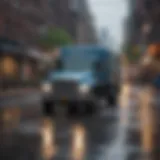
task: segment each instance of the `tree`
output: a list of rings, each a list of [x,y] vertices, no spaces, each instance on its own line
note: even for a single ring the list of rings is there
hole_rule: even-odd
[[[45,49],[50,50],[54,49],[56,47],[67,45],[73,43],[71,36],[63,29],[59,28],[50,28],[40,37],[39,42],[39,44]]]
[[[128,62],[133,63],[137,62],[140,58],[142,54],[142,52],[139,46],[130,46],[132,45],[128,46],[125,48],[124,47],[124,52],[126,57],[128,61]]]

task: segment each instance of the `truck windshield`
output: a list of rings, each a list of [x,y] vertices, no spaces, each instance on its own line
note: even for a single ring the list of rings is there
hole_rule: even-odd
[[[81,72],[85,71],[92,70],[95,60],[95,56],[94,55],[96,54],[89,53],[85,53],[83,52],[79,53],[75,53],[69,52],[71,53],[66,53],[65,57],[61,57],[63,58],[59,61],[61,62],[58,61],[56,69],[59,70],[76,71],[83,71]]]

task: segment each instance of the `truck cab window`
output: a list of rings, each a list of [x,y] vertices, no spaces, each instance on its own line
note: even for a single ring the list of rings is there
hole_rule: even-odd
[[[93,66],[94,70],[94,71],[98,72],[96,71],[102,71],[104,67],[103,62],[99,61],[96,61],[94,64],[94,68]]]

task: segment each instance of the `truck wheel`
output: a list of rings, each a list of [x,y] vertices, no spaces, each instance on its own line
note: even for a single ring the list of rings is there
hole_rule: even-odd
[[[116,96],[110,95],[109,94],[108,99],[109,106],[114,107],[112,106],[116,106]]]
[[[43,114],[46,116],[53,116],[53,115],[55,111],[55,109],[54,111],[55,107],[53,101],[44,101],[42,105],[44,106],[42,106],[43,108]]]

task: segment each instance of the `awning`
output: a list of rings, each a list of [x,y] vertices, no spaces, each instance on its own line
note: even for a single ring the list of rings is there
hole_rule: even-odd
[[[45,54],[40,51],[36,49],[32,48],[28,48],[26,51],[26,55],[31,58],[37,60],[41,61],[42,59],[43,61],[43,55]]]
[[[28,48],[26,51],[26,55],[31,58],[37,60],[38,60],[45,63],[49,63],[53,62],[54,58],[52,54],[49,54],[45,52],[42,52],[41,50],[34,48]]]
[[[23,45],[16,41],[7,39],[8,38],[2,38],[1,36],[0,41],[0,54],[11,54],[25,56],[23,55],[25,50],[25,49],[24,45]]]

